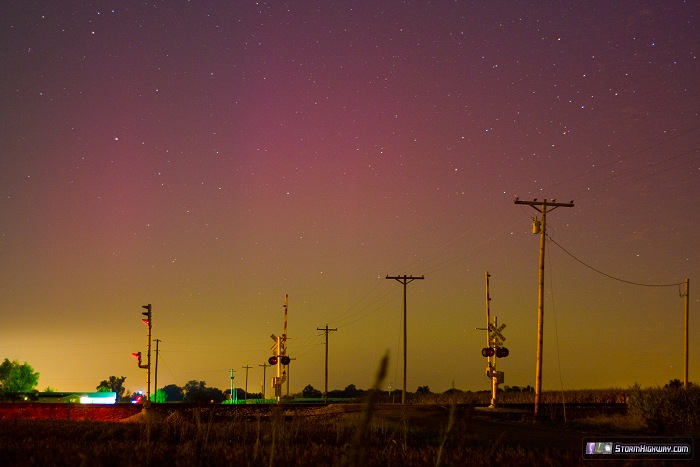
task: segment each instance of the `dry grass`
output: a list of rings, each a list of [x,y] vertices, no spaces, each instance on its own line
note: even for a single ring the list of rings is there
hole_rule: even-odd
[[[428,405],[413,404],[405,406],[381,403],[379,391],[371,391],[363,404],[311,407],[277,406],[266,412],[243,406],[184,407],[180,410],[166,409],[150,410],[126,423],[37,420],[6,420],[0,423],[0,465],[178,466],[270,466],[274,465],[355,466],[440,466],[463,465],[485,466],[498,465],[588,465],[581,460],[580,435],[570,429],[601,433],[648,433],[648,426],[640,416],[597,414],[571,420],[566,429],[554,421],[538,424],[510,419],[486,427],[484,411],[476,414],[470,401],[461,404],[456,401],[457,397]],[[608,403],[619,400],[623,393],[615,390],[605,395],[598,391],[586,391],[579,394],[567,394],[570,403],[590,403],[596,400]],[[375,386],[380,388],[386,369],[385,361],[379,369]],[[640,392],[641,408],[647,408],[651,400]]]

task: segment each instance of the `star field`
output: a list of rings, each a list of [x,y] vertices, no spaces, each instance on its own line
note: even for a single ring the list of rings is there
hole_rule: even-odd
[[[110,375],[125,376],[129,390],[141,389],[146,378],[129,353],[146,348],[145,328],[139,322],[141,305],[153,303],[154,337],[162,340],[159,383],[183,385],[194,378],[227,389],[230,369],[251,365],[250,390],[262,384],[258,366],[268,358],[271,333],[281,334],[283,296],[289,293],[290,390],[323,386],[323,325],[339,328],[331,343],[331,388],[370,387],[381,356],[390,352],[390,385],[399,388],[402,290],[385,275],[426,275],[408,287],[409,387],[488,389],[481,358],[485,270],[491,273],[492,314],[506,324],[510,355],[503,365],[508,385],[534,384],[538,238],[530,233],[534,209],[513,204],[513,198],[575,200],[575,208],[557,210],[548,217],[547,260],[544,389],[664,384],[682,376],[682,287],[641,287],[611,279],[572,259],[568,253],[607,275],[650,286],[698,279],[700,136],[698,6],[684,1],[545,3],[443,1],[133,2],[98,1],[79,6],[45,2],[11,3],[0,21],[0,263],[0,357],[29,362],[41,375],[38,389],[88,390]],[[691,317],[691,352],[699,331]],[[698,364],[691,353],[691,379],[697,380]],[[691,288],[691,312],[699,306]]]

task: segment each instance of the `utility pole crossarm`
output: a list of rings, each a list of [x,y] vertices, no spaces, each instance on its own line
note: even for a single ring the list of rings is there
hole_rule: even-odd
[[[573,200],[568,203],[561,203],[554,200],[549,201],[546,199],[541,200],[535,199],[531,201],[524,201],[516,197],[514,203],[515,204],[529,205],[541,212],[540,207],[550,207],[554,208],[559,207],[574,207],[574,202]]]
[[[405,275],[401,276],[391,276],[387,275],[385,279],[391,279],[396,280],[402,283],[402,284],[406,284],[413,281],[414,280],[423,280],[425,276],[409,276]]]

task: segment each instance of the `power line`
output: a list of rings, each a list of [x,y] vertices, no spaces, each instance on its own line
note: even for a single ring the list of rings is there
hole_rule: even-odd
[[[619,278],[606,273],[599,270],[586,263],[575,256],[558,243],[548,235],[547,236],[548,239],[557,246],[563,251],[575,260],[586,267],[604,276],[612,279],[621,282],[633,285],[648,287],[668,287],[679,286],[683,284],[682,282],[675,283],[669,284],[647,284],[635,282]]]
[[[611,162],[597,166],[596,167],[581,174],[562,180],[554,185],[552,186],[554,187],[573,181],[607,168],[611,166],[644,153],[651,150],[659,147],[676,139],[699,130],[700,130],[700,126],[696,126],[688,129],[668,138],[629,154],[618,158]]]

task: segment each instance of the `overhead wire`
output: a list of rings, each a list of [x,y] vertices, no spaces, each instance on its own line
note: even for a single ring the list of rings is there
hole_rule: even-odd
[[[670,137],[631,153],[625,156],[620,157],[612,161],[595,167],[583,173],[560,181],[551,186],[554,187],[571,182],[595,173],[647,152],[662,146],[679,138],[694,132],[700,130],[700,125],[685,130]],[[688,153],[698,151],[698,147],[686,152]]]
[[[395,298],[391,295],[396,291],[383,284],[384,281],[378,281],[368,292],[338,315],[326,321],[340,329],[350,326],[371,316],[382,309]],[[493,241],[522,221],[520,217],[516,221],[472,247],[468,253],[455,257],[440,259],[446,249],[466,236],[470,232],[466,230],[442,245],[432,250],[433,255],[425,259],[421,258],[403,265],[404,269],[417,268],[422,265],[422,273],[430,274],[447,269],[463,262],[479,254],[483,246]],[[700,148],[694,148],[638,168],[623,172],[616,172],[599,183],[595,184],[592,188],[597,188],[613,180],[632,182],[646,179],[682,166],[689,162],[684,160],[674,165],[663,165],[679,159],[685,156],[698,153]],[[557,186],[578,180],[667,144],[684,136],[700,130],[700,126],[695,126],[639,150],[618,158],[611,162],[603,164],[570,178],[561,181],[552,186]],[[548,235],[551,241],[578,262],[600,274],[615,280],[634,285],[657,287],[676,286],[680,283],[668,284],[643,284],[615,277],[598,270],[580,260],[561,246]],[[309,337],[307,343],[299,348],[301,355],[305,355],[318,345],[324,343],[320,339],[322,334]],[[375,292],[383,287],[384,289],[377,296]],[[370,298],[369,302],[357,309],[362,304]],[[642,176],[630,180],[635,175]],[[643,173],[651,169],[651,173]]]
[[[682,282],[671,283],[667,284],[648,284],[636,282],[620,278],[604,272],[597,269],[578,258],[558,243],[547,234],[546,236],[551,242],[557,246],[568,255],[581,264],[597,273],[614,280],[632,285],[648,287],[674,287],[679,286],[683,284]]]

